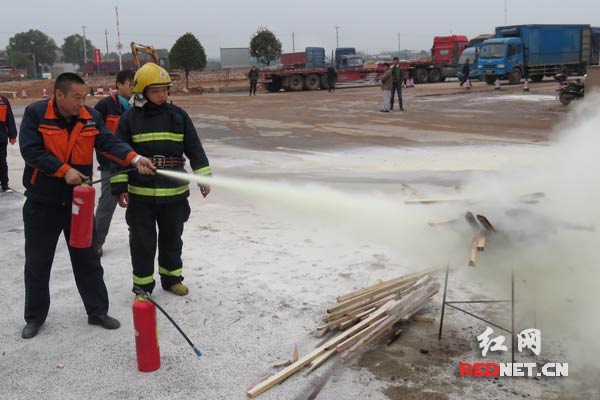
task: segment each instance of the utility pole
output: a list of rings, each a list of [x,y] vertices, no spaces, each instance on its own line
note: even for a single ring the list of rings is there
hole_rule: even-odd
[[[108,43],[108,38],[107,29],[105,29],[105,33],[106,47],[106,56],[108,57],[109,52]]]
[[[292,37],[293,51],[295,54],[295,37],[294,32],[292,32]]]
[[[83,41],[84,59],[84,65],[87,64],[87,57],[86,40],[86,36],[85,32],[86,26],[82,26],[83,34]]]
[[[34,74],[34,79],[37,79],[36,61],[36,60],[34,51],[33,53],[32,51],[33,62]]]
[[[339,30],[340,26],[335,26],[336,32],[336,48],[339,48]]]
[[[504,24],[506,27],[507,23],[507,0],[505,0],[504,3]]]
[[[401,47],[401,35],[402,34],[398,33],[398,56],[400,59]]]
[[[115,6],[116,16],[117,35],[118,43],[117,41],[117,46],[119,61],[119,70],[123,70],[122,61],[122,49],[123,47],[120,38],[119,18],[118,13],[118,8],[119,7]]]

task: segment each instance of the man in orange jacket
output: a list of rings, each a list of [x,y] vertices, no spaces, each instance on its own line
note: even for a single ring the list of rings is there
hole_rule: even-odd
[[[7,147],[9,141],[13,146],[16,142],[17,132],[14,117],[10,103],[6,97],[0,95],[0,176],[1,190],[8,193],[13,191],[9,187],[8,169],[7,160]]]
[[[140,174],[154,174],[155,167],[150,160],[138,154],[128,145],[115,136],[107,129],[98,112],[86,106],[84,102],[89,89],[77,74],[65,73],[59,76],[55,82],[53,98],[36,102],[26,108],[20,128],[19,140],[21,152],[26,164],[23,177],[26,199],[23,209],[25,244],[25,315],[26,325],[22,331],[22,338],[27,339],[34,337],[46,320],[50,304],[49,287],[50,273],[58,239],[62,231],[68,244],[70,236],[71,209],[73,188],[92,177],[94,148],[113,161],[124,166],[134,165]],[[119,321],[107,315],[109,303],[99,255],[92,246],[85,248],[75,248],[68,246],[75,281],[86,310],[89,324],[98,325],[106,329],[117,329],[120,325]]]

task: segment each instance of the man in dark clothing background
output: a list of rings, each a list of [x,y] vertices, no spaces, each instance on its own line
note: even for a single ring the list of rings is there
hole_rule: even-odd
[[[13,191],[9,187],[8,167],[7,160],[7,149],[9,141],[13,145],[16,143],[17,133],[14,117],[10,103],[6,97],[0,95],[0,176],[1,190],[8,193]]]
[[[462,85],[469,79],[470,71],[470,59],[466,59],[465,63],[463,66],[462,71],[463,77],[462,75],[460,86],[464,86]]]
[[[327,77],[328,89],[329,92],[335,92],[335,87],[338,75],[335,67],[333,64],[329,64],[329,65],[326,72]]]
[[[402,86],[404,79],[404,71],[403,67],[399,63],[399,58],[394,56],[393,61],[394,63],[390,70],[391,70],[393,79],[392,86],[390,104],[390,111],[393,110],[395,93],[397,93],[398,97],[399,109],[400,111],[404,111],[403,107],[402,92]]]
[[[84,104],[89,89],[78,75],[71,73],[63,73],[56,79],[53,98],[34,103],[26,108],[21,124],[19,138],[20,149],[26,165],[23,176],[26,200],[23,209],[25,244],[25,325],[21,335],[25,340],[34,337],[45,322],[50,306],[49,282],[53,260],[59,236],[62,232],[68,245],[71,232],[72,196],[74,186],[91,178],[93,171],[93,153],[95,148],[114,161],[124,166],[134,165],[141,174],[152,174],[155,169],[150,160],[139,155],[109,131],[98,113]],[[86,310],[89,324],[98,325],[106,329],[118,329],[120,322],[107,314],[109,305],[107,290],[103,278],[103,269],[98,255],[93,246],[86,248],[73,248],[69,244],[68,248],[76,284]]]
[[[249,96],[256,95],[256,90],[257,84],[259,77],[259,72],[256,66],[252,66],[247,75],[250,82],[250,89]]]
[[[116,82],[117,91],[112,93],[107,97],[98,102],[93,108],[99,112],[105,123],[107,128],[114,134],[116,131],[121,115],[131,107],[128,101],[133,93],[133,86],[134,72],[130,70],[124,70],[117,73]],[[96,211],[95,218],[97,236],[96,249],[100,256],[102,255],[103,247],[107,236],[114,211],[118,202],[118,196],[111,195],[111,189],[109,180],[111,172],[111,162],[99,152],[96,152],[101,178],[101,193]]]

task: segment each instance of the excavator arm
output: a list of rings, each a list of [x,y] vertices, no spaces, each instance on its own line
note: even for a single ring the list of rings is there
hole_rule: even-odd
[[[149,55],[153,58],[153,62],[160,66],[160,58],[156,50],[151,46],[144,45],[133,42],[131,42],[130,46],[134,61],[138,69],[139,69],[141,65],[140,62],[139,53],[144,53]],[[177,81],[180,79],[180,75],[176,73],[169,73],[172,81]]]

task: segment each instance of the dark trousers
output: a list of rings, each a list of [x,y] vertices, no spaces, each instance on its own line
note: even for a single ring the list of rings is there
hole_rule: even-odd
[[[257,81],[250,81],[250,89],[249,94],[251,95],[256,94]]]
[[[130,250],[133,268],[134,284],[151,293],[155,285],[154,278],[154,260],[158,243],[158,261],[162,287],[166,289],[175,284],[183,281],[181,256],[183,243],[181,237],[183,233],[184,223],[188,220],[190,213],[190,207],[187,199],[173,203],[163,204],[156,204],[140,201],[130,196],[130,201],[126,213],[126,220],[130,230]],[[157,225],[158,227],[158,242],[157,239]]]
[[[336,79],[337,78],[329,78],[329,76],[327,81],[328,85],[328,91],[330,92],[335,91]]]
[[[63,232],[68,245],[70,235],[71,213],[71,207],[61,207],[32,202],[28,200],[24,203],[23,212],[25,239],[25,321],[43,323],[46,319],[50,305],[49,282],[52,265],[59,236]],[[109,303],[107,291],[103,278],[103,269],[101,265],[99,256],[92,246],[81,249],[68,246],[73,271],[77,287],[88,315],[102,315],[108,312]]]
[[[111,192],[110,179],[111,171],[102,169],[101,172],[101,193],[95,215],[95,219],[97,236],[97,244],[104,245],[110,226],[111,222],[118,200],[119,196],[113,196]]]
[[[402,82],[394,82],[392,85],[390,104],[390,110],[393,110],[395,93],[396,94],[397,92],[398,97],[399,109],[403,111],[402,92]]]
[[[9,178],[8,177],[7,153],[8,141],[4,143],[0,143],[0,181],[2,189],[8,189]]]

